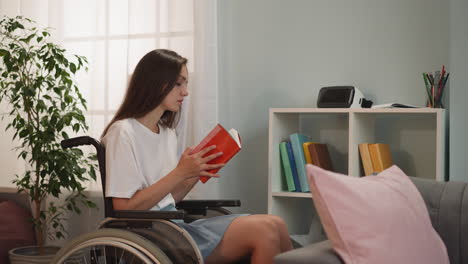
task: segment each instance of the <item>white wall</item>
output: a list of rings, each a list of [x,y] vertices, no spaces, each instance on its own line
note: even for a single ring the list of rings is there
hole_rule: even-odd
[[[468,133],[468,123],[467,121],[468,107],[468,20],[467,14],[468,10],[468,1],[464,0],[450,0],[449,22],[450,42],[449,48],[450,54],[450,69],[451,73],[449,82],[450,86],[450,173],[451,180],[462,181],[468,181],[468,166],[467,162],[468,152],[468,142],[465,137]]]
[[[234,127],[241,133],[244,148],[222,172],[222,198],[241,198],[243,205],[242,211],[255,212],[266,212],[267,194],[267,176],[268,108],[273,107],[315,107],[317,93],[322,86],[352,84],[360,88],[364,95],[378,104],[395,101],[419,105],[424,105],[425,93],[421,72],[439,70],[441,65],[448,63],[448,4],[441,0],[319,0],[311,1],[249,0],[223,1],[219,3],[219,90],[220,121],[228,128]]]

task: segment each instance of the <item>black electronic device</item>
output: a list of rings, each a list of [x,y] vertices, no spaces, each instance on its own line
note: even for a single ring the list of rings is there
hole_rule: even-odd
[[[322,108],[370,108],[372,104],[372,101],[366,100],[363,95],[356,87],[352,86],[328,86],[320,89],[319,94],[317,100],[317,107]]]

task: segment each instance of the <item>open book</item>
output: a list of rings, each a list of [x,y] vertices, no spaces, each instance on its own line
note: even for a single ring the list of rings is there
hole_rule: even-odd
[[[229,132],[223,127],[218,123],[217,126],[211,130],[207,136],[199,143],[191,153],[196,153],[209,146],[216,145],[216,148],[212,150],[205,154],[205,157],[218,152],[223,152],[223,154],[207,163],[210,164],[227,163],[233,156],[237,154],[241,148],[241,141],[240,137],[238,133],[235,129],[230,129]],[[199,180],[204,183],[210,179],[210,177],[202,176]],[[220,170],[218,169],[209,170],[208,172],[215,173]]]

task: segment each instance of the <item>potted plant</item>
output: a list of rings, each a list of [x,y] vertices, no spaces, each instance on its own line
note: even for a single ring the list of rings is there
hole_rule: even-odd
[[[30,250],[34,251],[26,253],[24,249],[10,251],[10,258],[22,252],[27,255],[46,252],[44,245],[45,239],[63,238],[66,233],[64,223],[67,213],[80,213],[80,205],[94,209],[95,205],[84,194],[84,183],[96,177],[96,155],[87,155],[79,149],[62,149],[60,145],[61,140],[69,138],[68,133],[78,133],[87,131],[88,127],[83,112],[86,108],[86,101],[82,96],[73,78],[77,71],[87,68],[87,61],[85,57],[74,55],[72,59],[67,58],[64,49],[50,41],[50,33],[48,28],[38,28],[33,20],[18,16],[14,18],[4,17],[0,19],[0,102],[5,102],[8,107],[9,120],[6,129],[12,129],[14,133],[13,140],[17,139],[20,144],[16,149],[18,156],[27,163],[25,174],[16,175],[15,183],[19,191],[26,192],[30,198],[33,210],[32,222],[35,232],[37,245]],[[59,197],[69,193],[63,203],[51,202],[46,205],[45,202],[48,197]]]

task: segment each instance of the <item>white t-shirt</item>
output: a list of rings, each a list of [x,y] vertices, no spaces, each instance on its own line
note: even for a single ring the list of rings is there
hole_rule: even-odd
[[[148,187],[153,184],[166,175],[177,166],[178,161],[177,154],[177,137],[174,129],[165,128],[159,126],[160,130],[159,134],[153,132],[148,128],[133,118],[120,120],[112,124],[102,141],[106,147],[106,197],[131,198],[137,191]],[[150,210],[159,210],[169,205],[174,205],[175,202],[171,194],[169,194]]]

